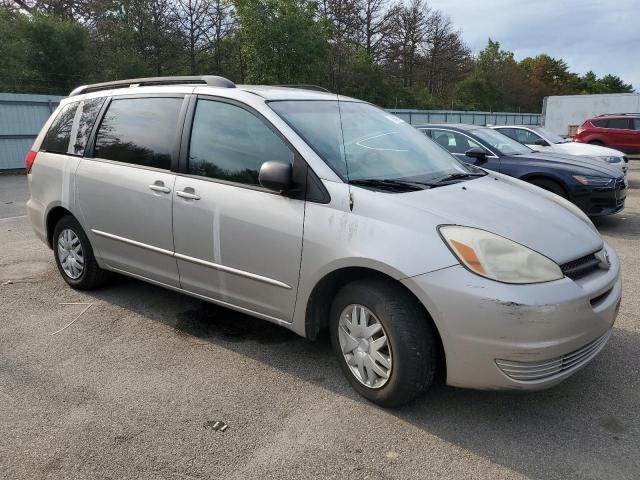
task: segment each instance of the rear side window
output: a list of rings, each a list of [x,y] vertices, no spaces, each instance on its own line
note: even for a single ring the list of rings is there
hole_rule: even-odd
[[[595,127],[602,128],[606,128],[607,124],[607,120],[592,120],[591,122]]]
[[[63,107],[51,125],[45,136],[41,145],[40,149],[48,152],[68,154],[71,133],[78,102],[74,102]]]
[[[170,169],[172,155],[176,146],[178,118],[183,98],[151,98],[145,97],[129,99],[114,99],[109,106],[100,125],[96,136],[94,156],[98,158],[113,160],[121,162],[164,169]]]
[[[615,129],[630,129],[630,123],[629,119],[623,118],[615,118],[613,119],[609,119],[607,125],[608,128]]]
[[[275,160],[293,162],[293,154],[286,144],[259,118],[243,108],[223,102],[204,100],[199,100],[195,112],[190,142],[188,170],[190,174],[253,185],[259,185],[258,176],[261,165],[266,161]]]
[[[81,101],[79,106],[80,114],[72,153],[79,155],[83,155],[87,143],[92,129],[101,107],[105,100],[103,96],[102,98],[94,98]]]

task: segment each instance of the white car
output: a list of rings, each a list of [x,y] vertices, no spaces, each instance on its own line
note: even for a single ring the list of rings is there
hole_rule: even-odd
[[[555,153],[568,154],[578,156],[586,156],[598,158],[608,163],[616,165],[620,167],[626,175],[628,159],[623,152],[613,149],[601,146],[583,143],[574,142],[557,135],[542,127],[536,126],[522,126],[510,125],[508,126],[490,126],[493,128],[536,151],[543,151],[547,153]]]

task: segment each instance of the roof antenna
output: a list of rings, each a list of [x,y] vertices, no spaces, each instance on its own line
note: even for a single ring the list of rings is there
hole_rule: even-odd
[[[340,98],[339,91],[338,93],[339,88],[336,88],[336,97],[338,109],[339,118],[340,126],[341,142],[342,146],[343,156],[345,163],[346,175],[347,179],[348,191],[349,205],[350,211],[353,211],[354,204],[353,193],[351,189],[350,179],[349,174],[349,167],[346,152],[344,137],[343,119],[342,116]]]

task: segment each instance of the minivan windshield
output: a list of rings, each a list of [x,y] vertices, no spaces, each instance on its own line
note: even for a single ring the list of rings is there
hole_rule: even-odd
[[[533,152],[530,148],[525,146],[509,137],[493,129],[492,128],[481,128],[472,129],[471,133],[488,144],[500,153],[504,155],[510,155],[527,154]]]
[[[287,100],[269,102],[270,107],[293,128],[340,177],[351,182],[378,180],[426,182],[438,181],[447,178],[461,178],[471,174],[478,175],[478,170],[465,165],[417,130],[400,119],[372,105],[355,101],[319,100]]]

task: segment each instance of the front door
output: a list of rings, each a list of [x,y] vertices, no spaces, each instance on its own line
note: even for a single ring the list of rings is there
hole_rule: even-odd
[[[177,177],[174,195],[174,241],[182,288],[232,306],[278,320],[291,321],[295,304],[301,257],[305,203],[259,187],[258,172],[263,162],[270,160],[293,161],[293,152],[285,142],[269,128],[263,119],[236,103],[199,98],[194,113],[185,174]]]
[[[170,170],[172,157],[175,153],[178,134],[178,116],[183,102],[182,98],[141,98],[117,98],[111,102],[97,131],[93,158],[83,158],[76,172],[77,199],[88,235],[100,261],[110,267],[173,286],[179,286],[177,265],[173,253],[172,218],[172,195],[176,176]]]

